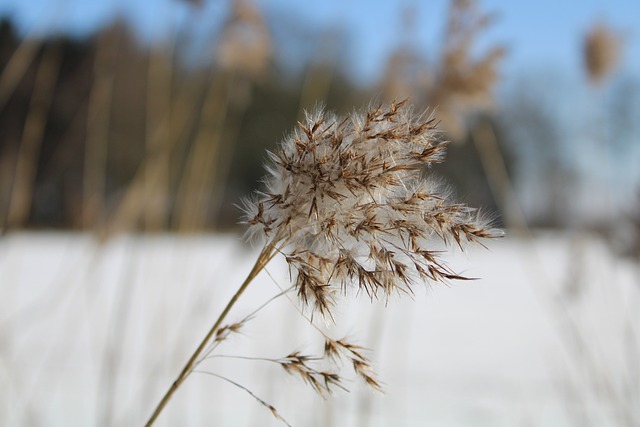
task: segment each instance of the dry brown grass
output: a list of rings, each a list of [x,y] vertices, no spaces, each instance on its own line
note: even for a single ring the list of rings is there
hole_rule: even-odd
[[[34,93],[31,99],[28,113],[25,120],[20,147],[17,157],[7,217],[7,223],[9,227],[17,227],[25,225],[28,219],[32,205],[38,163],[48,115],[53,99],[55,86],[59,72],[60,60],[60,51],[59,46],[52,46],[45,50],[39,63],[35,81]]]
[[[405,102],[371,107],[364,112],[336,118],[320,109],[307,115],[305,121],[272,153],[264,190],[257,192],[255,198],[245,203],[249,236],[262,242],[263,248],[254,267],[157,406],[146,426],[152,425],[176,391],[203,359],[214,357],[210,354],[227,336],[240,328],[247,319],[229,326],[221,325],[231,309],[253,280],[274,256],[282,254],[289,266],[295,291],[303,307],[328,319],[333,319],[332,312],[340,293],[363,292],[371,298],[385,297],[395,293],[411,293],[413,287],[421,284],[466,279],[450,269],[441,259],[440,251],[431,248],[433,238],[462,247],[466,243],[501,236],[501,232],[490,228],[485,220],[473,209],[452,202],[433,181],[424,180],[423,167],[442,161],[446,144],[438,139],[434,124],[435,119],[424,114],[417,115]],[[322,360],[337,362],[347,361],[362,380],[374,389],[381,389],[362,348],[344,339],[335,340],[324,334],[325,342],[324,356],[318,358],[294,351],[279,359],[261,359],[280,364],[287,372],[298,376],[321,394],[329,393],[333,387],[342,387],[340,372],[313,367],[311,363]]]
[[[461,139],[466,132],[465,115],[471,112],[486,109],[493,104],[493,90],[499,79],[498,65],[505,52],[503,46],[493,46],[480,55],[474,53],[477,42],[482,33],[492,22],[492,18],[480,10],[475,0],[454,0],[450,2],[446,26],[438,50],[439,56],[426,63],[419,53],[406,46],[401,47],[389,60],[383,88],[387,99],[397,99],[411,95],[413,101],[437,109],[441,127],[451,139]],[[405,26],[411,31],[412,25]]]

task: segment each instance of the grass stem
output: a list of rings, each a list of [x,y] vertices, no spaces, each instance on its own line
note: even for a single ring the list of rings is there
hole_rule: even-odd
[[[266,265],[276,253],[274,245],[267,245],[260,254],[255,264],[247,277],[236,292],[229,301],[220,315],[205,337],[187,362],[179,375],[166,392],[163,397],[157,405],[149,419],[145,425],[147,427],[151,427],[171,398],[180,386],[187,378],[199,362],[199,358],[209,342],[219,328],[231,309],[253,280]]]

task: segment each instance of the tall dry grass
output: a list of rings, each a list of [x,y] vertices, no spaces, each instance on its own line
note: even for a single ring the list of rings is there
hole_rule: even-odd
[[[266,188],[244,204],[250,239],[261,239],[263,247],[254,266],[156,407],[146,425],[152,426],[174,394],[192,373],[201,372],[198,367],[230,333],[237,332],[250,317],[238,323],[223,325],[224,320],[250,284],[274,256],[281,254],[288,263],[298,300],[313,313],[326,320],[333,320],[332,312],[340,294],[363,293],[372,298],[387,298],[394,294],[413,294],[413,288],[427,282],[433,283],[467,279],[452,271],[440,258],[439,251],[431,248],[432,239],[458,245],[501,236],[501,232],[491,229],[481,215],[464,205],[452,203],[435,182],[422,178],[422,168],[442,161],[445,144],[437,139],[433,119],[423,113],[417,115],[403,102],[371,108],[364,112],[345,117],[338,117],[320,110],[306,114],[306,120],[270,154],[271,163],[267,168]],[[282,358],[270,360],[281,365],[286,372],[300,377],[320,394],[329,393],[334,387],[343,388],[339,371],[320,370],[310,364],[319,359],[295,351]],[[364,382],[377,389],[381,388],[361,348],[346,341],[332,339],[326,336],[324,359],[334,362],[335,370],[345,358]],[[283,419],[275,408],[245,389],[278,418]]]
[[[47,119],[53,98],[55,84],[59,70],[60,58],[59,46],[54,45],[45,50],[39,63],[35,79],[33,93],[25,121],[16,161],[6,221],[8,226],[13,227],[24,225],[28,218],[31,207],[38,163]],[[23,55],[22,51],[18,54]]]

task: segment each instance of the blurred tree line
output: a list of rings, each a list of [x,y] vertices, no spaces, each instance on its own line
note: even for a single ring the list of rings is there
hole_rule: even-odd
[[[318,101],[341,113],[368,103],[373,98],[399,98],[387,88],[357,86],[329,61],[318,61],[307,64],[298,75],[283,71],[268,52],[268,34],[254,34],[255,39],[247,41],[247,33],[267,24],[246,4],[235,9],[225,31],[218,35],[217,60],[205,65],[186,64],[177,53],[179,46],[142,46],[125,23],[118,20],[88,39],[79,40],[63,37],[40,39],[20,38],[8,20],[0,25],[0,67],[4,70],[0,82],[0,217],[4,228],[124,229],[135,230],[192,230],[233,227],[239,220],[236,204],[258,186],[267,150],[294,126],[303,108],[313,108]],[[473,205],[494,205],[476,155],[470,144],[452,144],[447,164],[440,170]],[[384,84],[390,85],[389,73]]]
[[[87,40],[75,40],[63,37],[40,40],[20,39],[8,21],[0,25],[0,66],[4,71],[0,85],[0,218],[4,227],[46,227],[78,229],[99,227],[118,221],[118,228],[155,230],[174,229],[187,230],[231,226],[238,221],[239,212],[233,205],[256,187],[263,172],[264,150],[271,147],[295,125],[300,106],[301,81],[281,76],[275,69],[257,81],[224,69],[218,64],[190,68],[165,47],[150,50],[137,44],[134,36],[124,23],[118,21]],[[331,107],[361,104],[358,91],[344,77],[335,75],[325,101]]]

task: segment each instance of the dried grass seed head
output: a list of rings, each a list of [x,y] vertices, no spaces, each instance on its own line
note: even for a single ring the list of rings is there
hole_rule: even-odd
[[[321,109],[306,114],[306,120],[271,153],[264,189],[244,205],[250,236],[259,237],[282,251],[289,266],[300,299],[324,315],[329,315],[337,293],[354,288],[372,298],[397,292],[410,292],[412,284],[425,280],[438,281],[461,278],[438,259],[438,252],[429,248],[428,241],[434,237],[461,245],[465,242],[500,235],[497,231],[490,229],[476,211],[463,205],[450,203],[439,187],[423,176],[425,166],[443,161],[446,143],[439,139],[434,117],[416,113],[404,102],[369,108],[366,112],[340,118]]]
[[[225,70],[256,79],[260,78],[267,70],[272,53],[271,37],[262,14],[252,0],[233,0],[231,12],[225,23],[217,46],[216,59],[219,65]]]
[[[617,64],[619,59],[620,49],[620,37],[611,29],[607,26],[601,23],[597,23],[590,29],[585,37],[584,44],[584,60],[587,73],[592,83],[598,84],[605,80],[611,73]]]

